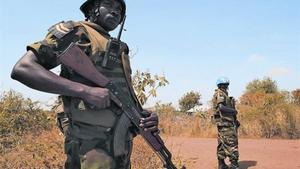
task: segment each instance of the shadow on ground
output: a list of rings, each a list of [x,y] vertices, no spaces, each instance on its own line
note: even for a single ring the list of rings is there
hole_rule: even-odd
[[[248,169],[249,167],[256,166],[257,165],[257,161],[253,161],[247,160],[249,161],[241,161],[239,162],[240,168],[241,169]]]

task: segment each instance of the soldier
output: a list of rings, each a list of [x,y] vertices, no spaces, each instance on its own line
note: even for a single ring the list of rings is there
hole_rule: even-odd
[[[130,77],[131,71],[128,54],[129,50],[126,44],[121,41],[120,54],[115,58],[109,58],[110,65],[103,65],[103,59],[110,36],[108,32],[114,30],[123,20],[125,16],[126,6],[124,0],[87,0],[80,8],[87,20],[77,22],[73,21],[61,22],[49,28],[49,32],[44,40],[32,44],[27,47],[27,53],[17,62],[12,71],[11,77],[32,88],[37,90],[61,95],[63,103],[63,109],[67,116],[67,125],[63,125],[65,133],[65,151],[67,158],[64,168],[71,169],[103,168],[124,169],[130,168],[130,158],[132,147],[132,139],[136,134],[136,129],[129,123],[125,125],[126,127],[116,129],[119,124],[121,111],[113,102],[111,103],[108,89],[94,86],[95,85],[67,67],[61,65],[61,72],[60,77],[49,70],[60,65],[58,57],[72,42],[78,45],[89,57],[99,72],[115,82],[133,101],[138,102],[134,96]],[[155,133],[158,132],[158,118],[156,113],[146,113],[145,117],[141,119],[140,126]],[[66,124],[66,118],[60,114],[64,124]],[[122,139],[114,139],[116,136],[122,136]],[[113,145],[119,145],[117,150]]]
[[[238,147],[238,135],[237,130],[239,126],[239,123],[236,116],[237,112],[235,108],[235,101],[233,97],[229,97],[228,94],[229,79],[225,77],[222,77],[217,80],[216,84],[218,88],[215,91],[212,102],[213,102],[213,109],[214,113],[212,117],[217,126],[218,132],[218,144],[217,148],[218,168],[221,169],[227,169],[229,168],[226,164],[224,160],[228,156],[231,163],[231,169],[238,169],[239,167],[238,160],[239,156]]]

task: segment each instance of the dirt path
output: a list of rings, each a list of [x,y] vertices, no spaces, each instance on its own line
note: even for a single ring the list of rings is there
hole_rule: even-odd
[[[240,169],[300,169],[300,140],[277,140],[255,139],[239,139],[240,163]],[[188,169],[216,169],[217,164],[216,161],[216,146],[217,142],[216,139],[188,138],[170,137],[166,138],[168,146],[174,154],[178,154],[185,164]]]

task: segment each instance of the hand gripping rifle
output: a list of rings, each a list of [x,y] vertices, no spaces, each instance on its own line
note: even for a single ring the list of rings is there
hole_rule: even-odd
[[[177,169],[173,163],[171,159],[172,155],[166,147],[162,139],[158,134],[154,134],[150,131],[145,131],[139,126],[140,122],[140,118],[142,117],[142,107],[138,102],[138,105],[128,98],[121,89],[110,80],[97,70],[89,58],[78,46],[72,43],[63,53],[59,55],[58,59],[59,59],[61,63],[70,68],[88,80],[96,84],[97,86],[109,89],[110,93],[111,100],[118,105],[120,109],[124,112],[126,116],[138,130],[141,135],[160,158],[162,161],[165,168],[170,169]]]

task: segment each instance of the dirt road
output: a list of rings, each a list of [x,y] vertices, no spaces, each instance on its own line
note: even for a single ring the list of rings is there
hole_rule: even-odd
[[[300,140],[278,140],[256,139],[239,139],[240,163],[240,169],[300,169]],[[166,138],[167,144],[170,148],[173,154],[179,154],[180,157],[186,165],[188,169],[216,169],[217,165],[216,160],[216,145],[217,143],[216,139],[188,138],[170,137]]]

